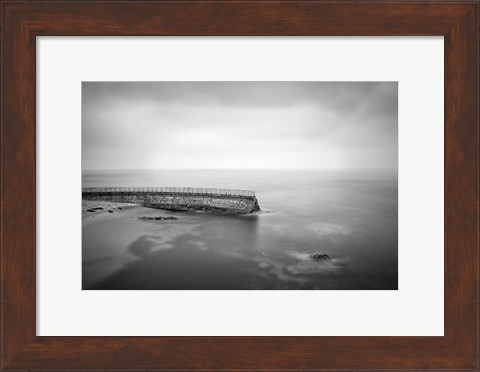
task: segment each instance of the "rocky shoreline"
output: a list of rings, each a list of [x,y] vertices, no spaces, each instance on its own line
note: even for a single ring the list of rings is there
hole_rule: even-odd
[[[131,208],[138,206],[137,204],[126,203],[122,203],[103,201],[98,201],[86,200],[82,199],[82,216],[86,216],[97,215],[103,213],[112,213],[124,210],[124,209]]]

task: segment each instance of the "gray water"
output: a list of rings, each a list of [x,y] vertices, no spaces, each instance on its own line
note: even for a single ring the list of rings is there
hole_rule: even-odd
[[[137,207],[84,218],[82,233],[83,289],[398,289],[398,201],[397,172],[381,170],[324,171],[230,170],[130,170],[126,171],[92,171],[83,173],[83,187],[108,186],[146,186],[151,187],[170,186],[232,188],[255,190],[262,212],[257,214],[240,216],[218,215],[201,212],[174,212]],[[139,221],[138,216],[154,216],[158,215],[179,217],[174,221]],[[329,254],[331,260],[314,260],[308,256],[313,253]]]

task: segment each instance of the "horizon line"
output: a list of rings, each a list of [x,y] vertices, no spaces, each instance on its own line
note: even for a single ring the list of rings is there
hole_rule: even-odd
[[[156,171],[154,170],[163,171],[194,171],[209,170],[207,171],[216,170],[226,170],[230,171],[241,170],[260,170],[297,171],[325,171],[348,170],[394,170],[398,171],[398,167],[363,167],[341,168],[270,168],[266,167],[264,168],[112,168],[84,169],[80,170],[83,172],[102,171],[145,171]]]

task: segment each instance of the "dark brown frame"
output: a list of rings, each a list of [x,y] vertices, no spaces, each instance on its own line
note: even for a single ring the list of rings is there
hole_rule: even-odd
[[[253,370],[354,369],[479,370],[478,358],[479,178],[479,2],[399,1],[395,2],[251,1],[35,1],[4,0],[1,5],[1,173],[1,303],[2,369],[61,370],[153,369],[158,370]],[[445,337],[37,337],[35,332],[36,292],[36,118],[36,37],[45,35],[327,35],[384,35],[389,36],[444,35],[445,42]]]

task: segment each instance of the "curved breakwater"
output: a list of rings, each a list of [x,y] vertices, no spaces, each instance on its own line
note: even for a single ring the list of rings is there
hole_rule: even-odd
[[[261,210],[254,192],[255,191],[245,190],[205,188],[184,188],[150,187],[126,188],[119,187],[111,188],[86,188],[82,189],[82,199],[87,200],[92,200],[116,202],[121,203],[134,203],[147,207],[172,210],[203,210],[207,211],[246,214]]]

